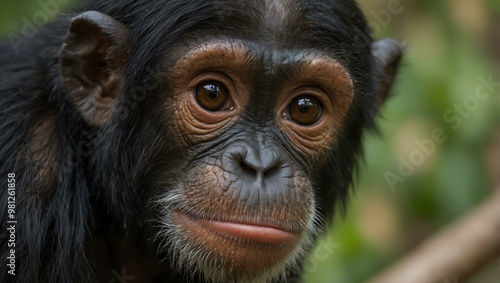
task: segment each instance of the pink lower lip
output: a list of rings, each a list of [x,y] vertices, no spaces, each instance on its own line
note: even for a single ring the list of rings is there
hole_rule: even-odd
[[[201,227],[219,234],[232,236],[238,238],[249,240],[266,244],[284,244],[297,242],[299,238],[298,234],[289,232],[276,228],[264,226],[231,222],[214,221],[206,220],[198,220],[190,219],[187,221],[197,222]],[[187,216],[180,214],[184,217]]]

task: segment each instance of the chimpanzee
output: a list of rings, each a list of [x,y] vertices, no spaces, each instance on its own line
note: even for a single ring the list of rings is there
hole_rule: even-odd
[[[345,207],[361,146],[362,129],[373,128],[374,116],[390,90],[402,53],[402,46],[395,40],[372,41],[365,19],[353,0],[155,0],[125,0],[107,1],[87,0],[66,17],[46,27],[15,49],[5,39],[0,48],[0,150],[1,202],[1,282],[298,282],[308,253],[334,212]]]

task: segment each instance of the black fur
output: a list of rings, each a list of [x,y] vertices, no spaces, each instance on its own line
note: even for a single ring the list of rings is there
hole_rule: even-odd
[[[6,235],[1,240],[0,282],[109,282],[112,269],[121,274],[121,266],[112,266],[108,260],[101,260],[104,255],[114,256],[112,248],[103,248],[94,243],[96,239],[127,239],[140,251],[138,255],[156,262],[163,258],[156,255],[157,243],[152,242],[155,232],[151,200],[181,176],[185,161],[173,134],[162,124],[169,116],[158,118],[163,101],[158,90],[166,87],[158,74],[159,64],[177,42],[187,34],[194,35],[199,31],[239,38],[272,41],[271,35],[255,34],[260,1],[247,1],[253,5],[242,6],[223,1],[177,0],[153,1],[139,0],[85,1],[80,9],[42,30],[16,53],[6,40],[0,46],[0,209],[0,228],[3,233],[7,227],[7,198],[6,179],[8,173],[16,173],[16,200],[16,276],[8,275],[5,260],[9,251]],[[353,1],[327,0],[323,1],[296,1],[302,9],[295,11],[307,15],[298,22],[290,19],[290,28],[277,37],[286,48],[314,48],[327,51],[348,70],[354,80],[355,98],[337,144],[328,157],[329,163],[314,175],[317,197],[323,219],[330,219],[336,205],[345,206],[361,147],[361,135],[364,128],[371,127],[378,103],[375,93],[380,72],[371,53],[371,39],[367,34],[366,22]],[[67,96],[59,77],[59,52],[71,18],[85,10],[94,10],[108,15],[125,24],[130,30],[131,45],[124,73],[126,83],[120,95],[120,111],[126,118],[114,116],[108,126],[102,129],[93,129],[86,125]],[[33,181],[40,169],[32,157],[33,125],[51,115],[55,115],[56,122],[45,147],[54,146],[57,156],[57,178],[55,183],[41,187]],[[173,273],[167,259],[161,272],[153,277],[151,282],[179,282],[183,273]],[[147,82],[158,86],[145,97],[130,97],[135,87]],[[159,172],[159,167],[172,169],[167,172]]]

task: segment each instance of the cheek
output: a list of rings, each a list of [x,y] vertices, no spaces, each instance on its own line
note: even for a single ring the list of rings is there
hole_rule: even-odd
[[[174,125],[175,136],[179,137],[182,144],[186,147],[216,139],[218,137],[238,121],[238,113],[217,113],[211,114],[201,110],[191,92],[186,92],[181,95],[179,95],[174,98],[167,105],[168,109],[172,109]]]
[[[289,140],[294,149],[306,160],[307,160],[312,164],[316,164],[318,160],[324,158],[326,153],[330,151],[335,145],[338,135],[339,127],[334,124],[330,119],[316,126],[308,128],[301,128],[289,121],[281,121],[280,126]]]

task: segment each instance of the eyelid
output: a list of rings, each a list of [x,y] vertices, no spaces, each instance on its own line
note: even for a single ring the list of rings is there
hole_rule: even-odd
[[[237,89],[235,84],[232,78],[223,72],[219,71],[207,71],[205,72],[199,72],[192,77],[189,81],[188,86],[189,90],[194,90],[200,84],[204,82],[213,81],[218,82],[224,85],[228,91],[237,93]]]

